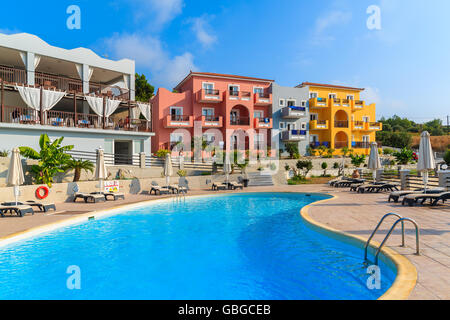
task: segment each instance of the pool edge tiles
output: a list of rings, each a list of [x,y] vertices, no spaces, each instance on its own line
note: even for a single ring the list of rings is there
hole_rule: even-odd
[[[103,218],[122,213],[130,210],[160,203],[166,203],[174,200],[171,198],[164,198],[162,199],[154,199],[131,204],[127,204],[113,207],[113,208],[90,212],[77,217],[41,226],[36,227],[0,238],[0,248],[14,243],[63,228],[85,223],[88,222],[90,217]],[[383,248],[382,253],[384,259],[397,267],[397,275],[393,284],[379,299],[388,299],[392,300],[401,299],[406,299],[414,288],[417,280],[417,271],[407,258],[389,248]],[[311,193],[288,191],[283,192],[271,192],[275,194],[301,194],[322,195],[330,198],[315,201],[302,208],[300,212],[303,219],[309,227],[313,227],[318,232],[334,238],[338,235],[338,240],[361,247],[365,242],[365,239],[330,228],[315,221],[308,215],[309,208],[317,204],[334,199],[338,197],[325,193]],[[269,192],[239,192],[231,194],[221,194],[223,193],[189,196],[186,199],[240,195],[247,194],[252,194],[271,193]],[[378,244],[374,242],[373,246]]]
[[[377,300],[407,300],[416,285],[418,276],[416,267],[403,255],[387,247],[383,247],[381,251],[380,260],[393,263],[397,269],[397,275],[392,286]],[[303,207],[300,211],[300,215],[309,227],[321,233],[354,245],[363,248],[367,240],[362,237],[344,232],[330,227],[314,220],[309,214],[309,209],[321,203],[328,202],[339,197],[330,194],[331,198],[317,201]],[[376,249],[381,243],[372,240],[369,246]]]

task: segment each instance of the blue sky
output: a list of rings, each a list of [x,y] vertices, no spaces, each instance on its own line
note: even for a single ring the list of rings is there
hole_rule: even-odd
[[[445,93],[450,90],[450,44],[448,40],[450,1],[444,0],[422,1],[394,0],[352,0],[291,1],[255,0],[242,1],[166,0],[51,1],[49,6],[33,1],[24,0],[17,3],[8,2],[0,13],[0,32],[8,33],[25,32],[36,34],[51,44],[69,49],[81,46],[91,48],[102,56],[114,59],[129,58],[136,60],[137,72],[145,73],[153,85],[171,88],[191,70],[246,75],[274,79],[281,85],[293,86],[304,81],[350,85],[367,88],[364,97],[368,102],[376,102],[378,116],[402,115],[419,122],[435,118],[444,118],[450,111]],[[81,30],[68,30],[66,8],[74,4],[81,8]],[[381,8],[381,30],[369,30],[365,24],[370,15],[365,12],[371,4]]]

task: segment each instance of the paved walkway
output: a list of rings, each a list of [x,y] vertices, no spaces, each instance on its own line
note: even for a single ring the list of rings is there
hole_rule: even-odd
[[[411,226],[407,224],[406,249],[398,246],[401,242],[400,228],[394,233],[388,243],[389,247],[406,256],[416,267],[418,271],[418,282],[409,299],[450,299],[450,205],[435,207],[404,207],[399,204],[387,203],[387,194],[358,194],[349,192],[344,189],[336,189],[321,185],[302,185],[300,186],[286,186],[251,188],[245,189],[245,192],[277,192],[287,191],[310,192],[323,192],[336,195],[337,199],[311,206],[308,213],[315,220],[336,229],[367,238],[383,215],[391,211],[416,220],[421,228],[421,256],[414,255],[415,249],[415,234]],[[8,218],[0,219],[0,237],[27,230],[34,227],[63,220],[81,214],[110,208],[116,205],[121,205],[162,198],[168,196],[128,195],[125,201],[110,202],[97,204],[71,203],[65,203],[57,204],[57,213],[44,214],[40,213],[22,218]],[[381,241],[390,227],[391,219],[381,228],[374,240]],[[210,194],[210,190],[194,190],[189,195],[195,195]]]

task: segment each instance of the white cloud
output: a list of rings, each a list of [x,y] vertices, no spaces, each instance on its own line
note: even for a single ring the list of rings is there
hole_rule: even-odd
[[[147,75],[150,79],[156,79],[159,86],[163,86],[170,88],[177,84],[190,70],[196,70],[197,68],[194,63],[194,58],[192,54],[188,52],[173,57],[164,49],[163,44],[159,39],[149,36],[143,36],[136,34],[117,34],[103,42],[112,57],[119,59],[124,58],[135,59],[137,68],[148,70],[151,74]]]
[[[135,3],[135,17],[139,20],[145,20],[149,21],[149,25],[158,28],[171,21],[177,16],[182,13],[183,8],[184,4],[183,0],[133,0]]]
[[[209,21],[211,17],[207,15],[203,15],[203,16],[195,18],[189,19],[188,21],[192,26],[192,31],[195,33],[197,40],[201,43],[203,47],[209,47],[217,42],[217,36],[213,34],[210,26]]]
[[[314,44],[318,44],[334,40],[334,37],[328,34],[327,33],[328,29],[344,25],[350,22],[352,16],[351,12],[347,12],[338,10],[334,10],[327,13],[317,18],[315,23],[313,37],[312,41]]]

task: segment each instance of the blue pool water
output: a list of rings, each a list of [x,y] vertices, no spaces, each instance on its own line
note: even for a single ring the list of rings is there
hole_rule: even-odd
[[[172,202],[158,203],[112,216],[56,230],[0,249],[0,299],[7,299],[369,299],[377,299],[390,287],[396,275],[396,271],[382,264],[381,290],[369,290],[366,285],[369,276],[363,263],[363,249],[330,238],[310,229],[303,221],[299,213],[300,209],[308,204],[329,197],[325,195],[311,195],[288,193],[258,193],[192,198],[181,204]],[[81,273],[81,290],[67,290],[67,268],[72,265],[79,266]]]

